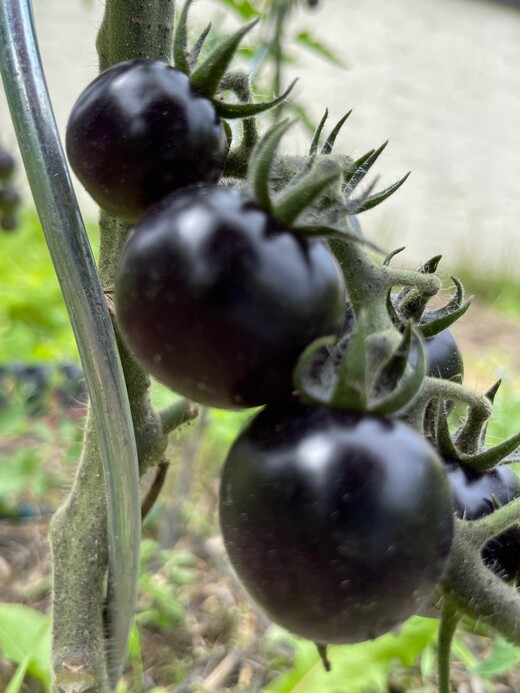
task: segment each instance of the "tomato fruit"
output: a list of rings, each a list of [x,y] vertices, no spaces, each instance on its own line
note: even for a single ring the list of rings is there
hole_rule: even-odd
[[[221,408],[251,407],[278,400],[292,392],[292,371],[301,352],[316,338],[336,332],[342,320],[345,292],[341,271],[332,255],[321,242],[303,240],[281,227],[245,194],[236,189],[214,186],[197,186],[173,194],[154,207],[136,226],[123,251],[115,282],[116,313],[123,337],[141,365],[164,385],[200,403]]]
[[[10,153],[4,150],[0,149],[0,180],[6,180],[11,177],[14,171],[15,167],[15,163],[14,159]]]
[[[451,330],[447,328],[433,336],[426,339],[425,344],[427,360],[427,374],[434,377],[452,381],[462,383],[464,370],[462,355]]]
[[[448,460],[446,464],[448,478],[453,492],[455,513],[460,517],[470,520],[478,519],[493,512],[497,504],[505,505],[520,495],[520,480],[509,466],[505,465],[483,472],[474,471],[456,461]],[[507,581],[520,578],[520,530],[513,528],[505,532],[488,543],[484,548],[482,554],[485,563]]]
[[[198,91],[183,72],[163,62],[154,60],[132,60],[115,65],[102,73],[85,89],[72,109],[66,132],[66,147],[69,161],[77,177],[96,202],[110,214],[131,222],[137,221],[149,207],[175,189],[198,182],[216,182],[222,173],[227,154],[227,142],[224,131],[213,104]]]
[[[430,445],[411,428],[396,420],[295,403],[269,405],[253,418],[232,446],[223,468],[220,495],[220,523],[229,560],[246,589],[274,621],[295,633],[319,643],[347,643],[362,641],[385,633],[416,612],[431,595],[443,571],[451,545],[453,517],[451,493],[442,462]]]

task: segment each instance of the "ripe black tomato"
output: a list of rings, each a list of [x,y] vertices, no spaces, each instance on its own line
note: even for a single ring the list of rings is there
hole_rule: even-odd
[[[292,392],[292,374],[297,358],[310,342],[321,336],[335,333],[341,323],[345,298],[344,284],[339,267],[328,249],[320,242],[303,240],[281,227],[243,193],[235,189],[216,186],[199,186],[174,193],[156,206],[139,222],[124,248],[115,282],[116,314],[125,340],[139,362],[164,385],[200,403],[221,408],[252,407],[284,398]]]
[[[463,379],[464,369],[462,355],[451,330],[447,328],[433,336],[426,339],[425,344],[427,360],[427,374],[434,377],[461,383]]]
[[[133,222],[137,221],[149,207],[174,190],[197,182],[217,182],[223,170],[227,154],[227,139],[213,104],[198,91],[183,72],[161,61],[135,60],[117,64],[103,72],[85,89],[72,109],[66,132],[66,145],[69,161],[75,173],[88,192],[101,207],[114,216]]]
[[[455,513],[460,517],[469,520],[475,520],[490,514],[494,511],[497,505],[505,505],[520,495],[520,480],[510,467],[505,465],[483,472],[474,471],[456,461],[447,460],[446,467],[449,481],[453,492]],[[485,563],[507,581],[518,580],[520,576],[520,530],[512,528],[492,540],[483,548],[482,555]]]
[[[430,445],[411,428],[395,420],[293,403],[268,406],[252,419],[233,445],[223,468],[220,495],[220,523],[229,559],[244,587],[274,621],[295,633],[319,643],[345,643],[361,641],[384,634],[417,611],[434,590],[444,568],[451,545],[453,518],[451,493],[442,462]]]

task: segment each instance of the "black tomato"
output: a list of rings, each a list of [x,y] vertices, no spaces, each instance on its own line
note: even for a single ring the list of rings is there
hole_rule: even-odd
[[[92,197],[101,207],[114,216],[133,222],[140,218],[148,208],[174,190],[197,182],[217,182],[223,170],[227,154],[227,139],[213,104],[198,91],[183,72],[161,61],[134,60],[117,64],[100,74],[82,93],[72,110],[66,131],[66,145],[69,161],[78,178]]]
[[[0,149],[0,180],[6,180],[11,177],[14,171],[15,167],[15,162],[13,156],[9,152]]]
[[[493,512],[497,505],[505,505],[520,495],[520,480],[509,466],[505,465],[483,472],[476,472],[462,465],[456,461],[447,461],[446,467],[449,481],[453,492],[455,513],[460,517],[470,520],[478,519]],[[507,581],[520,579],[520,530],[514,528],[505,532],[487,544],[484,548],[482,554],[485,563]]]
[[[202,404],[224,408],[256,406],[288,396],[292,390],[292,373],[298,356],[313,339],[337,332],[343,316],[345,291],[340,269],[325,245],[317,241],[309,242],[282,228],[267,214],[239,190],[216,186],[197,186],[173,194],[154,207],[137,225],[123,251],[115,282],[115,294],[117,318],[127,344],[144,368],[166,386]]]
[[[427,374],[434,377],[452,381],[462,383],[464,370],[462,355],[451,330],[445,329],[433,336],[426,339],[425,342],[427,361]]]
[[[256,415],[234,442],[223,468],[220,493],[220,521],[228,557],[244,587],[273,620],[294,633],[320,643],[352,643],[380,636],[419,610],[422,603],[430,597],[444,569],[451,544],[453,525],[452,497],[443,464],[431,446],[411,428],[395,420],[294,403],[269,406]]]

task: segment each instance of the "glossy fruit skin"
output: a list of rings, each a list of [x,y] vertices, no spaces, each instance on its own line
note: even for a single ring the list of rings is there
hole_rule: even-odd
[[[427,360],[427,374],[434,377],[452,381],[462,383],[463,379],[464,369],[462,355],[451,330],[448,328],[426,339],[425,344]]]
[[[287,397],[292,391],[292,373],[299,355],[316,338],[336,332],[342,320],[345,292],[341,271],[332,255],[321,242],[303,240],[283,228],[239,190],[216,186],[196,186],[173,194],[151,210],[136,227],[123,250],[115,282],[116,315],[125,341],[143,367],[167,387],[205,405],[223,408],[252,407]]]
[[[453,525],[452,499],[443,464],[431,446],[411,428],[395,420],[350,413],[340,410],[292,403],[268,406],[251,421],[232,446],[223,469],[220,494],[220,521],[226,549],[234,570],[249,593],[275,622],[295,633],[319,643],[352,643],[374,638],[390,630],[417,611],[433,591],[443,571],[451,544]]]
[[[446,460],[447,473],[454,497],[454,508],[457,516],[470,520],[478,519],[492,513],[495,508],[495,500],[500,505],[505,505],[520,495],[520,480],[508,465],[499,466],[491,470],[483,472],[477,472],[465,467],[456,461]],[[520,579],[520,530],[514,528],[505,532],[487,544],[484,548],[482,555],[485,563],[507,581]]]
[[[213,104],[198,91],[183,72],[161,61],[135,60],[120,63],[104,71],[85,89],[72,109],[66,132],[66,148],[69,161],[78,178],[95,201],[110,214],[134,223],[155,203],[171,192],[181,187],[200,182],[217,182],[223,170],[227,154],[227,139]]]

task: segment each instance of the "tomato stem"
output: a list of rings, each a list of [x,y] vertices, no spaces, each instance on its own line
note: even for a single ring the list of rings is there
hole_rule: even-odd
[[[448,598],[445,598],[440,624],[438,636],[438,673],[439,693],[450,693],[450,658],[451,646],[457,625],[460,619],[460,615],[451,603]]]

